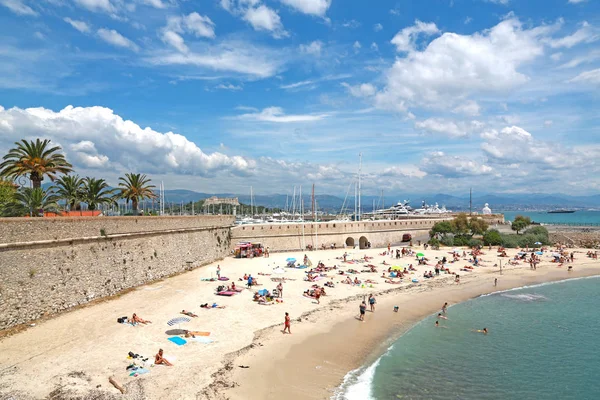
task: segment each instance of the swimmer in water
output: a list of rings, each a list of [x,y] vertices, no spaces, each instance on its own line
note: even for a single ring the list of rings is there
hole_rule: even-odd
[[[487,336],[488,332],[487,328],[483,328],[482,330],[473,330],[473,332],[479,333],[483,333],[485,336],[486,334]]]
[[[448,320],[449,319],[445,316],[444,316],[440,313],[438,313],[437,318],[444,319],[444,320]]]
[[[448,328],[445,326],[443,326],[438,323],[440,322],[436,320],[435,325],[436,328]]]

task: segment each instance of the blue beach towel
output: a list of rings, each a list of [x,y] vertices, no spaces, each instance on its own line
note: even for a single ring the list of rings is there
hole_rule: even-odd
[[[138,368],[138,369],[130,373],[129,376],[133,376],[137,374],[139,375],[148,373],[151,372],[147,369],[143,368]]]
[[[179,337],[170,337],[172,338],[168,338],[168,340],[179,346],[186,344],[187,342],[186,340]]]

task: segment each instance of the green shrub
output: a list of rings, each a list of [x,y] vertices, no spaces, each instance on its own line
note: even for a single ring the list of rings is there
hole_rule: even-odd
[[[468,246],[471,247],[478,247],[483,246],[483,241],[479,239],[470,239],[468,243]]]
[[[451,247],[454,246],[454,238],[451,236],[444,236],[441,240],[441,242],[443,245]]]
[[[456,246],[469,246],[470,240],[471,242],[471,237],[463,235],[456,235],[455,237],[454,235],[453,245]]]
[[[492,246],[501,245],[502,243],[502,237],[498,230],[488,230],[483,236],[483,241],[485,245],[494,245]]]
[[[429,245],[435,247],[437,246],[438,248],[441,244],[441,243],[438,239],[434,238],[433,238],[428,241],[428,243]]]
[[[519,238],[515,235],[509,235],[503,234],[501,235],[502,239],[502,246],[506,247],[507,248],[516,248],[520,247],[519,240],[518,241]]]

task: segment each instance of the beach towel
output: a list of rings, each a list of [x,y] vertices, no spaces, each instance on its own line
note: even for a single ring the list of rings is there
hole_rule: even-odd
[[[413,284],[414,283],[418,283],[419,282],[418,279],[414,278],[416,279],[412,279]]]
[[[179,346],[181,346],[187,343],[187,341],[186,340],[179,337],[170,337],[172,338],[168,338],[168,340],[175,344]]]
[[[213,282],[211,281],[216,281],[216,278],[201,278],[201,281],[209,281]]]
[[[233,291],[220,291],[222,292],[218,292],[217,295],[222,296],[232,296],[238,293],[239,292]]]
[[[230,279],[226,277],[221,277],[217,279],[220,281],[227,281]]]
[[[215,340],[205,337],[196,337],[194,338],[190,338],[189,341],[191,341],[206,344],[213,343],[214,341]]]
[[[138,368],[138,369],[130,373],[129,376],[132,376],[144,374],[151,372],[147,369],[143,368]]]

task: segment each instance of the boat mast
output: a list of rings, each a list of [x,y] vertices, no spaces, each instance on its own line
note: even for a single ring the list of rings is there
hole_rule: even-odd
[[[313,223],[315,220],[315,195],[314,191],[315,189],[315,185],[313,182],[312,189],[312,196],[311,203],[312,211],[312,215]]]
[[[362,159],[362,153],[359,153],[359,162],[358,181],[358,219],[360,222],[361,218],[361,179]]]

